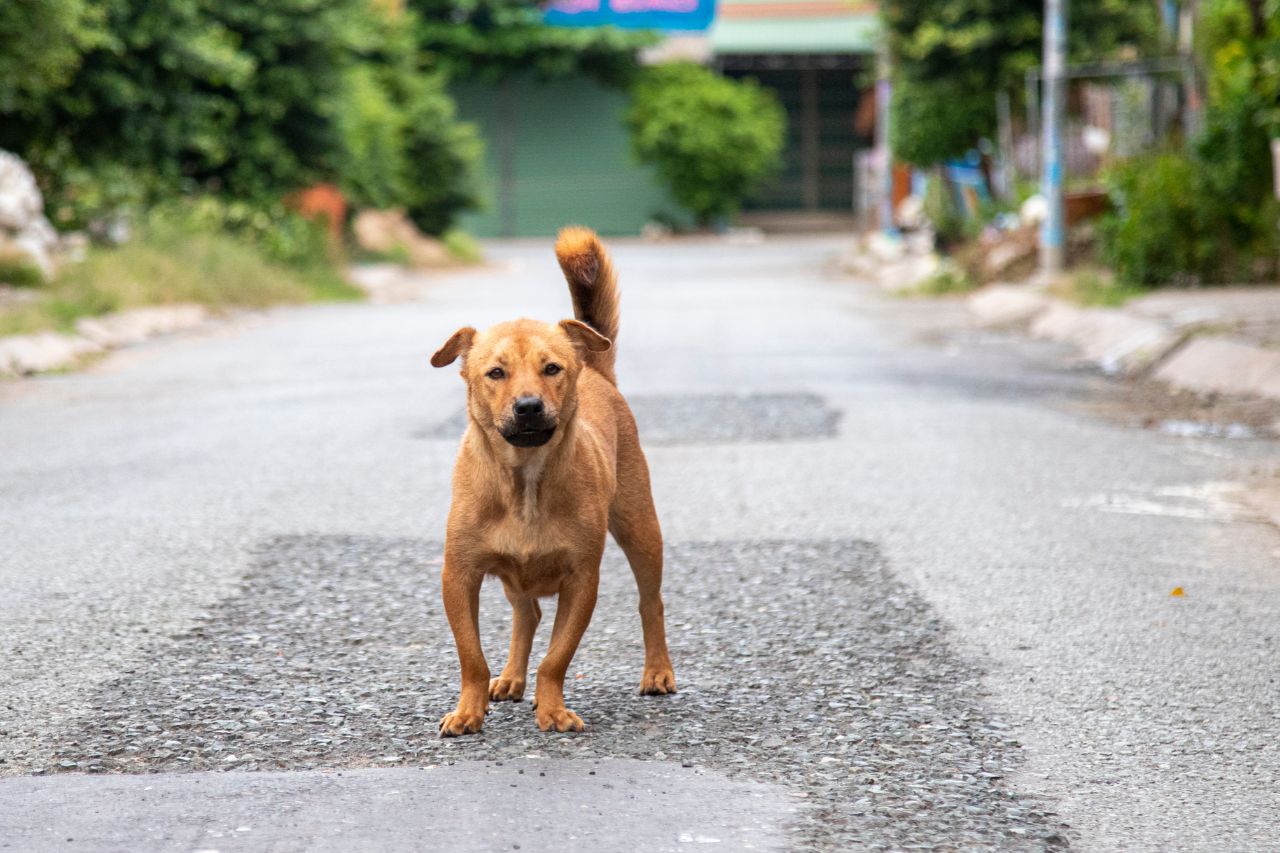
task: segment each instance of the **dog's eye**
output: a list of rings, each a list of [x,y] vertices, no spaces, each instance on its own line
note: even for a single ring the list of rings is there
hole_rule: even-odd
[[[550,363],[544,367],[544,375],[551,376],[561,373],[562,369],[558,364]]]
[[[505,378],[505,371],[499,367],[494,367],[485,374],[489,378],[493,380],[499,380]]]

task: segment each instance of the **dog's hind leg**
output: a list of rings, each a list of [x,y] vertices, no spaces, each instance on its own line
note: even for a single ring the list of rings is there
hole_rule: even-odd
[[[663,568],[663,543],[661,531],[650,491],[647,466],[637,446],[638,468],[635,459],[620,459],[619,472],[620,486],[611,509],[610,531],[628,559],[636,581],[639,594],[639,607],[645,647],[645,658],[639,693],[646,695],[676,693],[676,681],[666,642],[664,607],[661,591]],[[632,470],[623,471],[624,462],[629,462]]]
[[[508,658],[501,674],[490,681],[490,699],[497,701],[520,701],[524,694],[527,678],[528,664],[533,638],[541,619],[541,609],[536,598],[513,589],[510,585],[504,583],[504,591],[513,609],[512,634]]]

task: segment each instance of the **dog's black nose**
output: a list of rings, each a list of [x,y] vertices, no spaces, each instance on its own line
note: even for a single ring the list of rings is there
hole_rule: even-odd
[[[543,401],[540,397],[532,396],[524,396],[516,399],[513,406],[514,413],[517,417],[526,418],[539,416],[544,413],[544,405]]]

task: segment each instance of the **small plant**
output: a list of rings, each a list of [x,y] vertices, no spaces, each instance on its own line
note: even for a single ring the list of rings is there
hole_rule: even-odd
[[[357,247],[352,252],[352,260],[358,263],[369,264],[394,264],[408,267],[412,262],[412,258],[408,248],[401,244],[397,244],[385,250],[377,250]]]
[[[957,295],[968,293],[975,289],[976,285],[973,279],[962,269],[951,263],[944,262],[935,273],[926,278],[909,291],[907,295],[929,297],[941,297]]]
[[[142,306],[196,302],[213,308],[256,307],[321,300],[357,299],[362,294],[321,258],[308,265],[288,264],[273,260],[252,242],[224,231],[196,231],[186,222],[161,221],[146,223],[125,246],[93,248],[83,262],[68,266],[33,299],[0,310],[0,335],[49,330],[71,331],[77,319]]]
[[[44,283],[45,278],[42,272],[38,267],[22,254],[7,252],[0,248],[0,285],[7,285],[17,287],[34,287]]]
[[[924,202],[924,211],[934,230],[935,244],[939,251],[948,252],[966,240],[975,236],[979,227],[977,220],[969,221],[960,210],[953,193],[941,169],[935,169],[929,180]]]
[[[1216,189],[1223,176],[1218,164],[1209,159],[1178,154],[1163,154],[1131,160],[1112,174],[1112,195],[1118,210],[1100,221],[1102,256],[1126,284],[1147,286],[1213,284],[1251,281],[1273,276],[1280,261],[1280,210],[1273,199],[1262,200],[1244,210],[1230,194]]]
[[[640,162],[653,165],[677,201],[693,213],[703,225],[733,215],[763,180],[775,172],[779,164],[785,136],[785,112],[774,95],[751,81],[734,81],[694,63],[672,63],[645,69],[632,89],[632,104],[626,115],[634,152]]]
[[[1057,293],[1070,301],[1086,306],[1118,307],[1149,292],[1149,288],[1124,282],[1105,271],[1094,269],[1083,269],[1066,280],[1066,285]]]
[[[459,228],[451,228],[442,235],[441,239],[448,252],[456,261],[466,264],[473,264],[480,263],[483,259],[483,251],[480,245],[472,235]]]

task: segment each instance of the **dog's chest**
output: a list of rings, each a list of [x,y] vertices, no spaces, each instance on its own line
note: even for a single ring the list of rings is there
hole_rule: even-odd
[[[510,555],[498,554],[490,563],[490,573],[499,576],[506,585],[523,594],[538,596],[549,596],[558,593],[564,577],[570,570],[572,563],[569,551],[556,551],[520,558]]]
[[[562,525],[555,524],[551,518],[539,517],[528,519],[518,512],[512,511],[489,525],[484,533],[484,541],[487,549],[503,557],[523,563],[541,559],[549,555],[570,550],[570,542]]]
[[[575,548],[575,523],[543,509],[530,512],[527,504],[517,503],[508,507],[507,512],[488,526],[484,533],[485,547],[492,555],[489,572],[500,576],[508,584],[526,593],[538,595],[551,595],[557,590],[564,573],[570,569]]]

